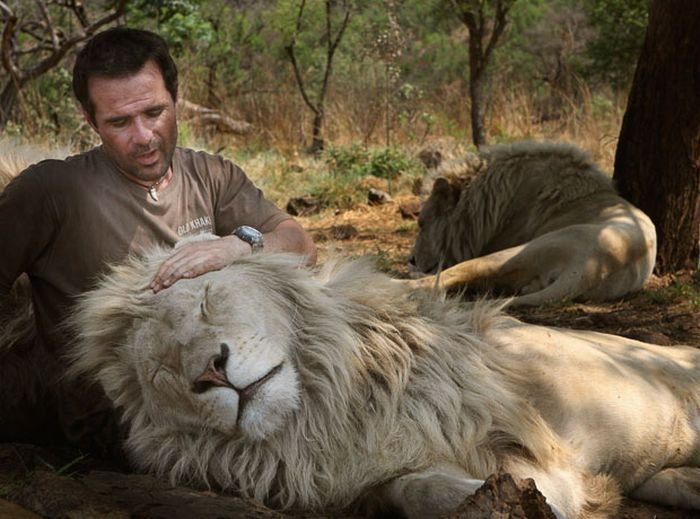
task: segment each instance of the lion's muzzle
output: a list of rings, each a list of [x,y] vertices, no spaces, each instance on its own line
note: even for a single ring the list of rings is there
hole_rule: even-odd
[[[213,355],[209,360],[205,369],[194,381],[192,385],[192,391],[198,395],[216,387],[224,387],[234,390],[238,395],[238,420],[242,415],[243,411],[248,402],[252,399],[255,393],[267,382],[282,370],[283,363],[278,364],[261,377],[246,386],[242,388],[238,388],[229,381],[226,374],[226,365],[230,355],[230,350],[227,344],[223,343],[220,345],[221,351],[219,354]]]

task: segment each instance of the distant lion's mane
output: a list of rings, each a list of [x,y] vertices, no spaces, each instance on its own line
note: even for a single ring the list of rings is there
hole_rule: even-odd
[[[484,148],[479,154],[468,154],[463,157],[442,163],[439,167],[428,174],[430,186],[439,177],[445,178],[458,198],[455,208],[448,217],[434,223],[431,239],[435,248],[447,252],[447,266],[491,252],[484,250],[489,241],[499,234],[500,228],[509,220],[513,199],[526,199],[530,205],[529,220],[522,223],[525,231],[538,228],[574,201],[598,193],[615,194],[615,190],[609,177],[599,170],[588,153],[573,145],[557,142],[522,141],[517,143]],[[538,168],[544,165],[551,167],[560,166],[539,178],[538,192],[523,191],[523,181]]]

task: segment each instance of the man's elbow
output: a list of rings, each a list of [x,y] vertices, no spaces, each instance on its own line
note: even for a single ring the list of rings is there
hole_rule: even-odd
[[[308,268],[315,265],[317,261],[317,248],[310,235],[304,230],[304,242],[303,247],[304,251],[303,254],[306,259],[305,263]]]
[[[317,248],[311,236],[299,223],[292,219],[289,219],[282,222],[275,228],[274,233],[279,241],[279,245],[273,246],[272,250],[276,250],[296,253],[305,257],[305,266],[312,266],[316,264],[317,258]]]

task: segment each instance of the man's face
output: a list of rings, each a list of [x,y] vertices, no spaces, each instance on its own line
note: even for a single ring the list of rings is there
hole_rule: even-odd
[[[174,102],[166,88],[159,67],[152,61],[148,61],[137,74],[117,78],[95,77],[89,79],[88,86],[90,98],[95,108],[95,119],[94,124],[85,113],[86,119],[101,137],[105,151],[127,177],[137,182],[148,185],[158,180],[168,171],[176,143],[177,131]]]

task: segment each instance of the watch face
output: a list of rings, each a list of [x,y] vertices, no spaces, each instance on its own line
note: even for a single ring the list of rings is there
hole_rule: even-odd
[[[250,244],[254,252],[263,248],[263,236],[261,232],[254,228],[249,226],[243,225],[234,230],[233,234],[240,238],[242,240]]]

